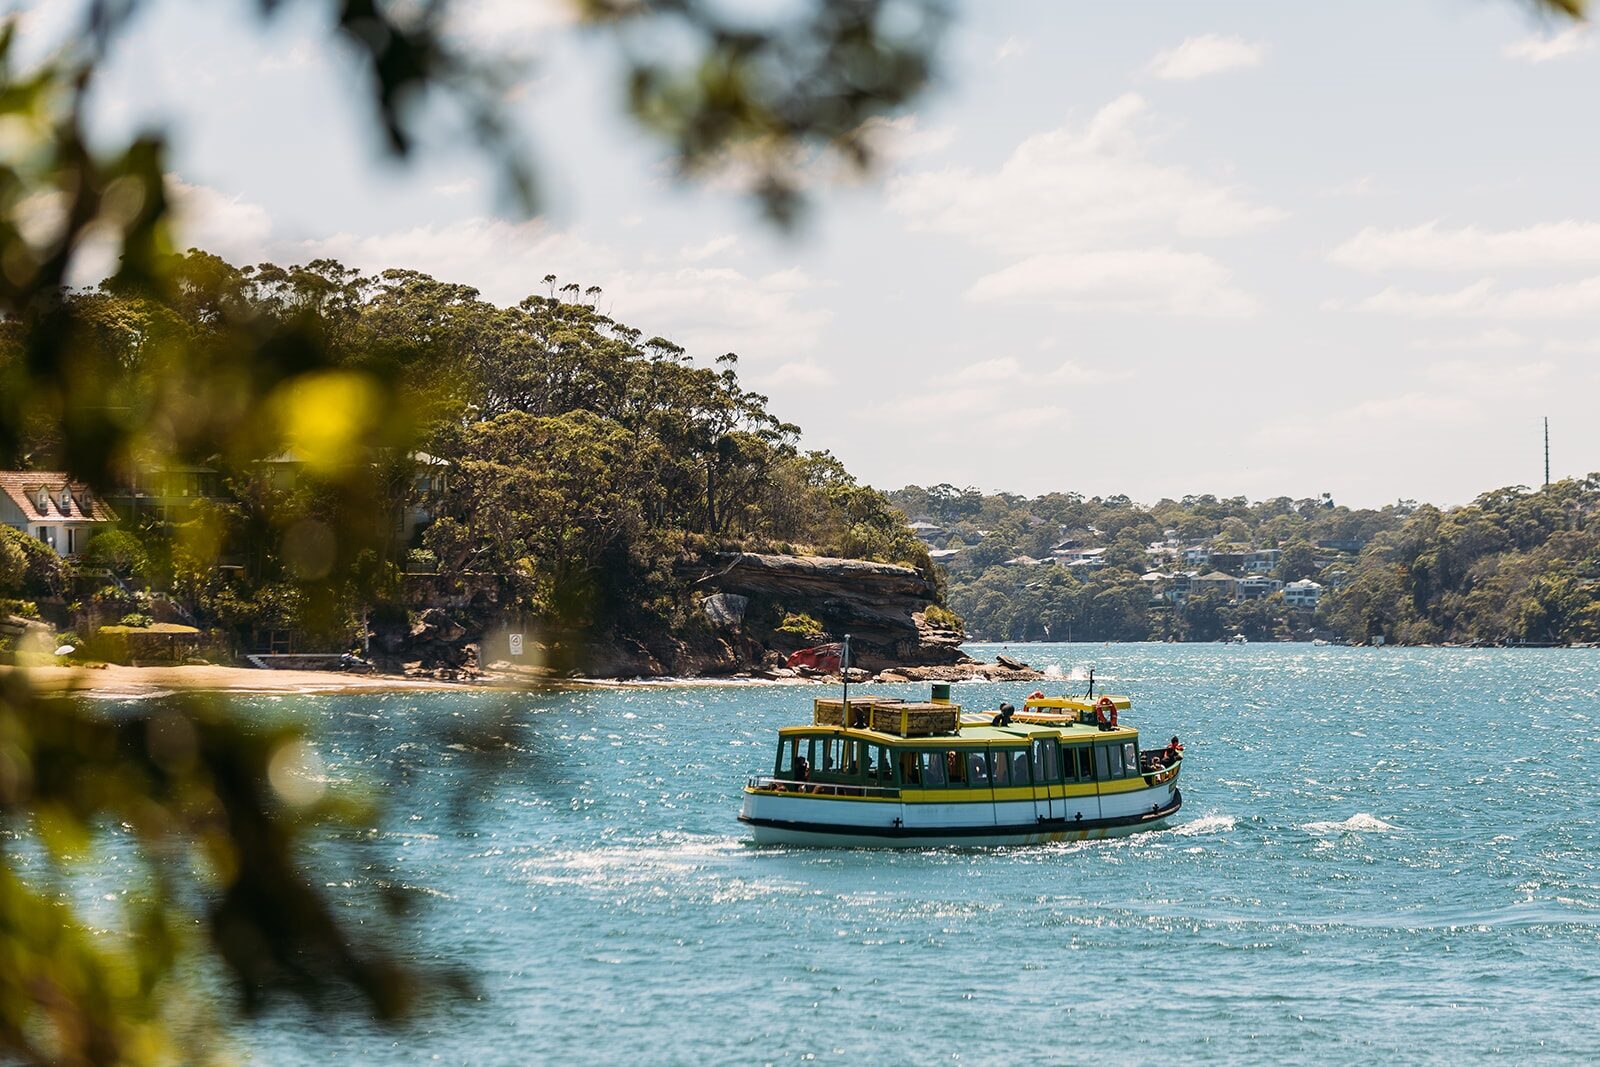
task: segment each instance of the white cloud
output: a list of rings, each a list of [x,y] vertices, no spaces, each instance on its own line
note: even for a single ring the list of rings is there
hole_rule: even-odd
[[[911,160],[943,151],[955,143],[956,131],[951,125],[924,127],[916,114],[892,117],[873,117],[863,125],[883,166],[891,170]]]
[[[1367,227],[1329,253],[1330,262],[1360,270],[1377,271],[1396,269],[1457,270],[1488,270],[1515,267],[1570,265],[1600,263],[1600,223],[1570,219],[1507,230],[1485,230],[1475,226],[1444,228],[1435,220],[1412,228],[1386,229]]]
[[[838,378],[832,371],[811,359],[803,359],[785,363],[769,374],[760,377],[756,380],[763,388],[792,386],[817,388],[831,386],[837,384]]]
[[[1378,190],[1374,178],[1370,175],[1362,175],[1324,189],[1323,195],[1335,197],[1343,197],[1356,198],[1370,196]]]
[[[1173,80],[1191,80],[1236,69],[1259,66],[1266,55],[1266,46],[1259,42],[1250,42],[1240,37],[1205,34],[1187,39],[1177,46],[1160,53],[1147,65],[1147,72],[1158,78]]]
[[[1490,278],[1454,291],[1442,293],[1418,293],[1391,287],[1358,302],[1355,306],[1357,310],[1418,318],[1451,318],[1562,319],[1600,314],[1600,275],[1575,282],[1503,290]]]
[[[1426,351],[1450,351],[1527,348],[1533,343],[1528,338],[1508,328],[1495,327],[1471,335],[1436,338],[1420,338],[1411,342],[1410,348]]]
[[[1220,237],[1244,233],[1284,218],[1284,212],[1253,202],[1231,188],[1198,178],[1182,167],[1161,165],[1146,158],[1151,142],[1141,128],[1147,102],[1130,93],[1106,105],[1079,131],[1066,126],[1025,139],[996,170],[984,171],[958,166],[903,175],[888,182],[888,206],[916,230],[959,235],[986,247],[1018,254],[1130,242],[1144,236]]]
[[[1526,402],[1545,397],[1557,367],[1544,361],[1510,364],[1498,358],[1484,361],[1448,360],[1419,367],[1405,388],[1393,388],[1350,404],[1316,412],[1297,410],[1293,416],[1264,423],[1255,436],[1262,446],[1318,447],[1337,451],[1365,447],[1374,440],[1374,433],[1406,435],[1425,427],[1429,432],[1479,430],[1510,400]]]
[[[738,236],[731,234],[723,234],[694,245],[685,246],[679,250],[678,255],[681,260],[688,263],[698,263],[729,251],[738,245]]]
[[[1576,354],[1589,355],[1600,354],[1600,336],[1582,339],[1554,338],[1545,341],[1545,350],[1557,354]]]
[[[170,173],[167,177],[167,190],[172,203],[177,245],[181,248],[198,247],[235,262],[251,262],[261,258],[262,252],[272,233],[272,222],[265,209],[238,196],[230,197],[208,186],[189,183]]]
[[[1123,369],[1112,369],[1086,366],[1075,361],[1068,360],[1046,375],[1045,380],[1054,384],[1087,386],[1122,380],[1131,377],[1131,372]]]
[[[1552,35],[1536,35],[1508,44],[1504,49],[1504,54],[1509,58],[1539,64],[1590,50],[1594,47],[1595,42],[1587,23],[1575,25]]]
[[[1449,360],[1428,365],[1423,371],[1424,377],[1436,385],[1445,386],[1490,401],[1495,400],[1508,392],[1523,394],[1535,391],[1555,373],[1556,367],[1548,361],[1536,361],[1517,364],[1507,364],[1501,361],[1483,361]]]
[[[1050,304],[1064,311],[1105,311],[1219,318],[1243,318],[1255,314],[1259,308],[1257,300],[1234,284],[1230,270],[1208,255],[1159,248],[1034,255],[979,279],[968,291],[969,298],[982,302],[1034,302]]]
[[[1162,165],[1148,158],[1152,139],[1142,127],[1148,105],[1137,94],[1127,94],[1104,106],[1081,129],[1065,126],[1026,138],[995,170],[950,167],[900,175],[888,184],[888,205],[915,230],[959,236],[980,247],[1019,259],[976,280],[967,295],[977,301],[1037,302],[1072,311],[1140,312],[1237,318],[1256,312],[1256,301],[1232,283],[1231,272],[1211,256],[1172,248],[1174,238],[1225,238],[1265,226],[1285,217],[1280,210],[1255,203],[1233,189],[1194,176],[1183,167]]]
[[[466,177],[456,181],[433,185],[433,192],[441,197],[452,198],[463,196],[475,191],[480,187],[478,179],[472,177]]]
[[[258,71],[265,74],[288,73],[304,77],[304,72],[318,64],[321,58],[313,42],[305,38],[298,38],[286,49],[271,52],[261,58],[257,65]]]
[[[1126,371],[1093,367],[1067,360],[1051,370],[1036,370],[1012,355],[985,358],[933,377],[931,384],[894,397],[872,411],[875,417],[894,423],[916,425],[919,438],[931,444],[971,444],[970,427],[973,422],[1003,426],[1006,433],[1045,428],[1064,429],[1074,421],[1069,407],[1048,400],[1065,388],[1100,384],[1126,378]]]
[[[602,287],[601,308],[611,315],[676,341],[697,357],[708,358],[731,350],[742,354],[750,366],[805,359],[820,346],[820,333],[833,316],[810,299],[821,284],[799,269],[756,274],[712,262],[734,246],[722,237],[666,257],[664,265],[646,265],[648,257],[633,249],[626,252],[537,220],[517,222],[481,217],[373,234],[337,234],[324,238],[297,241],[277,233],[267,212],[258,205],[168,176],[183,246],[203,247],[239,264],[269,259],[289,264],[327,256],[368,272],[394,267],[421,270],[441,279],[473,285],[490,301],[507,306],[546,288],[541,278],[553,272],[563,281]]]
[[[1019,361],[1013,357],[998,357],[979,361],[968,365],[946,376],[946,382],[957,385],[997,381],[1015,381],[1021,378],[1022,369]]]
[[[1029,43],[1015,36],[1010,36],[996,49],[996,57],[997,61],[1003,61],[1026,54],[1030,48]]]

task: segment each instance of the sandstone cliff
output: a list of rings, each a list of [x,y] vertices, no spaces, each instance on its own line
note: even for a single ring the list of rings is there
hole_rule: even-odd
[[[515,628],[528,630],[528,655],[559,672],[595,677],[682,676],[723,675],[782,668],[786,656],[798,649],[852,635],[853,664],[873,673],[891,667],[952,666],[971,662],[958,650],[964,634],[931,624],[925,615],[938,594],[916,569],[890,564],[824,557],[749,553],[722,553],[683,558],[675,569],[685,597],[682,626],[652,632],[567,635],[540,634],[535,623],[519,623]],[[402,617],[374,629],[374,650],[386,667],[429,673],[475,671],[481,657],[491,663],[504,657],[489,635],[507,625],[497,598],[484,595],[446,600],[430,589],[412,600],[421,621],[408,624]],[[808,617],[818,624],[817,632],[804,633],[782,628],[786,618]]]
[[[958,651],[963,634],[929,625],[925,612],[935,602],[936,590],[916,569],[892,564],[825,557],[748,553],[726,553],[684,566],[708,621],[718,635],[757,645],[750,657],[756,664],[824,640],[834,641],[850,633],[855,664],[870,671],[898,665],[954,664],[966,658]],[[788,614],[809,616],[822,625],[820,634],[789,633],[778,629]]]

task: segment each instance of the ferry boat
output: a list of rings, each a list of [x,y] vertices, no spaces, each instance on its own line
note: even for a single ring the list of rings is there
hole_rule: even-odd
[[[933,699],[923,703],[873,695],[815,700],[812,724],[780,728],[773,773],[748,779],[740,815],[758,844],[847,847],[922,847],[944,845],[1017,845],[1118,836],[1164,826],[1180,809],[1181,745],[1142,751],[1138,730],[1120,721],[1132,706],[1129,697],[1030,696],[1019,713],[1009,707],[974,717],[949,700],[949,686],[935,685]]]

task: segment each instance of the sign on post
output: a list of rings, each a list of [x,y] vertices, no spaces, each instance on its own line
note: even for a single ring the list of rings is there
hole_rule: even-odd
[[[524,643],[524,635],[520,633],[511,633],[508,635],[509,647],[509,654],[514,657],[519,657],[523,655]]]

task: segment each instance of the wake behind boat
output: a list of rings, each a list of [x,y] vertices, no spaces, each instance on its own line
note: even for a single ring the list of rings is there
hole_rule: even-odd
[[[747,781],[740,820],[751,827],[755,843],[847,847],[923,847],[935,845],[1013,845],[1116,836],[1163,826],[1180,809],[1181,746],[1142,752],[1138,730],[1120,721],[1132,705],[1128,697],[1030,697],[1019,714],[1009,707],[979,716],[964,716],[944,684],[927,703],[867,695],[814,701],[812,724],[781,728],[773,772]]]

